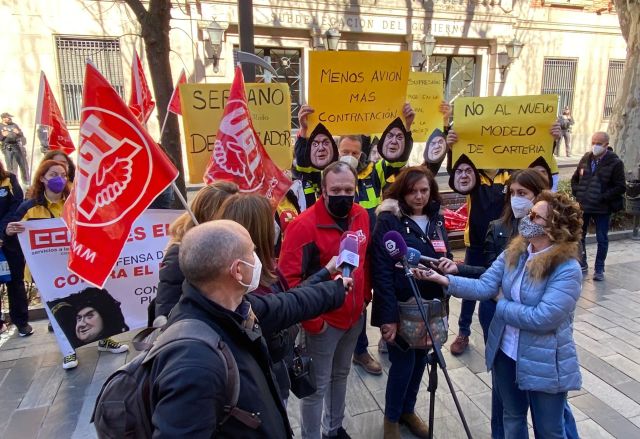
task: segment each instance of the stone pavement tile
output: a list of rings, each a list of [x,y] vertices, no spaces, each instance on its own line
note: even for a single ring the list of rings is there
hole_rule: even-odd
[[[492,388],[492,381],[491,372],[485,371],[486,372],[478,373],[476,375],[477,377],[482,380],[487,387]]]
[[[617,313],[626,318],[631,319],[638,317],[640,317],[640,311],[631,308],[627,306],[611,300],[609,299],[605,299],[598,302],[599,305]]]
[[[36,373],[33,380],[20,405],[19,409],[35,408],[41,406],[50,406],[63,380],[65,371],[59,366],[49,366],[47,367],[41,367]]]
[[[383,422],[384,416],[381,411],[376,411],[374,412],[366,412],[350,418],[346,428],[347,432],[352,438],[373,439],[383,439]]]
[[[479,378],[467,368],[459,368],[455,369],[449,369],[449,373],[452,380],[456,383],[458,388],[465,394],[469,396],[485,392],[490,389],[486,386],[480,378]]]
[[[373,375],[368,373],[361,366],[352,365],[351,375],[356,374],[370,392],[386,388],[387,378],[388,369],[384,370],[381,375]],[[372,356],[380,361],[379,357],[372,354]]]
[[[456,395],[460,404],[462,411],[467,421],[468,425],[473,426],[485,423],[490,420],[484,413],[467,395],[462,392],[456,392]],[[448,411],[453,414],[454,417],[458,417],[458,412],[454,401],[451,395],[448,395],[436,393],[436,404],[444,404]]]
[[[607,356],[615,354],[614,350],[608,347],[609,340],[613,340],[613,336],[609,339],[601,340],[600,342],[596,341],[589,337],[577,331],[573,332],[573,337],[576,344],[584,349],[597,356]]]
[[[617,326],[617,324],[603,317],[596,315],[589,311],[586,313],[581,314],[579,317],[576,317],[576,323],[581,322],[585,322],[601,330],[611,328]]]
[[[634,333],[629,330],[622,327],[613,327],[615,328],[610,328],[605,331],[619,339],[623,340],[633,346],[640,346],[640,335]]]
[[[462,363],[474,373],[479,373],[484,372],[487,370],[484,357],[485,356],[481,355],[475,347],[470,345],[470,347],[461,355],[457,356],[457,359]],[[481,345],[480,349],[484,352],[484,345]]]
[[[596,395],[598,399],[610,407],[614,411],[627,418],[640,415],[640,405],[625,395],[586,370],[582,368],[583,388],[588,391],[591,395]],[[572,402],[592,418],[592,414],[586,411],[577,403],[584,395],[572,398]]]
[[[615,386],[628,381],[629,377],[600,358],[586,351],[578,346],[577,350],[580,364],[581,367],[586,369],[603,381],[615,387]]]
[[[20,348],[6,349],[2,349],[0,352],[0,362],[10,361],[15,360],[22,357],[25,349],[26,348]]]
[[[81,410],[87,399],[92,400],[86,397],[84,389],[67,387],[68,381],[66,381],[61,387],[48,411],[44,421],[40,430],[39,438],[45,439],[50,438],[70,438],[75,430]]]
[[[40,427],[48,408],[47,406],[14,411],[3,434],[3,437],[10,438],[15,438],[26,439],[37,438]]]
[[[620,354],[616,354],[614,355],[602,358],[602,359],[613,366],[620,371],[624,373],[636,381],[640,381],[640,364],[633,361]]]
[[[615,386],[617,389],[635,402],[640,404],[640,383],[634,380],[629,380],[629,381],[621,383]]]
[[[577,427],[579,435],[583,438],[588,439],[616,439],[591,419],[585,419],[587,420],[577,421]]]
[[[574,331],[579,331],[583,334],[597,341],[608,338],[610,338],[610,334],[600,329],[599,329],[588,323],[583,321],[574,321]]]
[[[467,437],[462,424],[457,414],[435,420],[434,433],[434,437],[438,439],[466,439]],[[484,422],[486,423],[469,426],[471,433],[474,439],[489,439],[491,435],[489,422]]]
[[[587,415],[571,403],[571,399],[570,398],[568,399],[570,408],[576,422],[579,422],[584,420],[589,419]]]
[[[602,317],[619,326],[624,327],[635,332],[637,327],[640,325],[632,319],[625,317],[621,315],[617,312],[611,310],[604,307],[599,306],[591,309],[589,311],[594,314],[598,316]]]
[[[0,386],[0,404],[6,399],[13,399],[17,396],[22,397],[27,391],[37,371],[39,363],[31,358],[23,358],[16,360],[15,366],[11,368]]]
[[[571,402],[588,416],[601,428],[605,430],[611,435],[616,438],[635,438],[640,437],[640,429],[633,424],[617,411],[611,408],[609,404],[596,397],[591,394],[587,394],[572,398]],[[585,438],[597,437],[587,433],[580,433]],[[580,421],[583,425],[588,421]]]
[[[606,282],[613,284],[628,290],[633,290],[637,289],[638,285],[637,268],[638,266],[637,262],[630,262],[618,264],[611,264],[608,259],[605,272]]]
[[[352,372],[348,377],[348,382],[347,386],[349,390],[346,395],[346,411],[352,416],[380,409],[369,389],[364,384],[358,375]]]
[[[492,391],[485,391],[487,392],[480,393],[473,395],[468,396],[476,406],[482,411],[485,416],[489,419],[491,418],[491,412],[492,406],[491,408],[492,398]]]
[[[21,395],[13,395],[15,399],[6,399],[0,403],[0,437],[4,438],[3,432],[5,429],[12,415],[19,405],[21,400]]]
[[[633,424],[639,427],[640,427],[640,416],[639,416],[628,419],[633,423]]]

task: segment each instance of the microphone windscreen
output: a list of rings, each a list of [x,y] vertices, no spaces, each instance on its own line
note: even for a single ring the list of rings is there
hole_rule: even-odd
[[[416,249],[409,247],[407,249],[407,261],[409,265],[413,267],[417,267],[420,261],[421,253]]]
[[[383,237],[383,244],[390,257],[394,260],[398,261],[402,260],[406,257],[407,253],[407,246],[405,241],[400,233],[393,230],[386,233]]]
[[[345,264],[351,265],[354,268],[359,266],[359,255],[358,251],[359,243],[357,235],[346,231],[342,236],[339,249],[338,258],[336,265],[337,267],[341,267]]]

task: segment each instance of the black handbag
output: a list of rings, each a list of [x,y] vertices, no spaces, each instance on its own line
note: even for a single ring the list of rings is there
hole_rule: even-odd
[[[304,354],[299,346],[294,347],[294,356],[291,365],[289,365],[288,369],[291,385],[290,389],[293,394],[300,399],[311,395],[315,393],[317,389],[312,359],[310,356]]]

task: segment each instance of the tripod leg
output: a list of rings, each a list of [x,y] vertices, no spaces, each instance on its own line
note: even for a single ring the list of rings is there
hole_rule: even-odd
[[[428,385],[427,389],[430,395],[429,416],[429,439],[433,439],[434,430],[435,408],[435,404],[436,392],[438,384],[437,363],[437,357],[433,351],[428,354],[428,368],[429,374]]]

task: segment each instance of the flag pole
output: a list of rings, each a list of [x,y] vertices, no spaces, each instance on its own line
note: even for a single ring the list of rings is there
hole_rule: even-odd
[[[35,151],[35,142],[37,127],[41,121],[43,103],[44,85],[44,73],[45,72],[41,71],[40,83],[39,88],[37,109],[36,110],[36,117],[33,129],[31,154],[30,163],[28,169],[29,176],[28,180],[30,181],[31,173],[33,168],[33,164]]]
[[[175,183],[175,179],[171,184],[174,191],[178,197],[180,201],[186,210],[189,214],[192,220],[195,225],[199,225],[199,223],[196,218],[193,212],[185,199]]]

